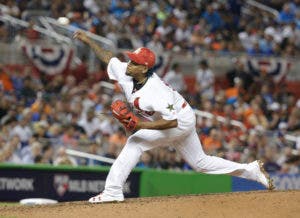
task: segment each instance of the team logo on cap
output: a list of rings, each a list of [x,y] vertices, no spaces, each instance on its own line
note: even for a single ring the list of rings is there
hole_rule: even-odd
[[[141,48],[139,48],[137,49],[132,53],[139,54],[141,52]]]

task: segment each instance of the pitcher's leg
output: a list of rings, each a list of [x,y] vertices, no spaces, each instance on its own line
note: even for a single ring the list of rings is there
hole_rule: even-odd
[[[123,192],[122,190],[125,182],[133,168],[135,167],[139,160],[142,153],[155,147],[161,146],[168,141],[165,138],[165,132],[161,131],[153,130],[140,130],[134,134],[129,137],[126,144],[112,166],[107,177],[105,187],[103,194],[107,196],[119,196],[123,198]]]
[[[105,189],[104,193],[109,195],[118,196],[123,196],[123,194],[122,189],[124,184],[132,169],[135,167],[139,160],[142,153],[142,149],[137,145],[133,144],[126,144],[126,145],[121,152],[113,164],[110,170],[106,180]]]
[[[242,164],[223,159],[218,157],[206,155],[203,150],[201,143],[198,136],[196,132],[194,131],[187,137],[176,147],[183,157],[192,168],[197,171],[209,174],[228,174],[238,176],[244,178],[251,179],[255,179],[255,175],[251,172],[251,165],[247,164]]]
[[[182,141],[178,143],[176,147],[183,157],[191,166],[194,170],[210,174],[227,174],[236,176],[256,181],[264,185],[267,189],[271,190],[275,188],[268,174],[264,171],[262,166],[262,162],[258,161],[253,162],[248,164],[242,164],[223,159],[218,157],[210,156],[206,155],[203,151],[202,146],[195,130],[191,134]]]

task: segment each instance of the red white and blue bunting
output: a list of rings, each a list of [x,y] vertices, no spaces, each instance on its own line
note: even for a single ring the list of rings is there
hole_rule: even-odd
[[[30,43],[23,45],[23,50],[27,56],[33,64],[39,71],[47,74],[48,75],[52,75],[59,74],[65,71],[69,67],[73,54],[73,50],[69,47],[65,45],[54,45],[48,46],[28,44]]]
[[[267,58],[268,59],[260,58],[251,58],[247,59],[247,64],[248,70],[258,72],[256,73],[261,73],[263,72],[273,77],[274,82],[278,83],[285,79],[285,78],[289,71],[291,67],[291,61],[290,63],[287,59],[283,59]]]

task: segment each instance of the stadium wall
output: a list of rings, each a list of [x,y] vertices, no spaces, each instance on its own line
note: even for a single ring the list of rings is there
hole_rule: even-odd
[[[14,165],[0,164],[0,202],[15,202],[25,198],[48,198],[57,200],[61,202],[68,201],[76,201],[85,200],[103,190],[105,184],[105,180],[109,169],[108,167],[80,167],[58,166],[56,167],[48,165]],[[264,190],[263,186],[255,182],[240,178],[223,175],[209,175],[198,173],[191,171],[181,172],[161,170],[143,169],[134,169],[126,182],[124,189],[125,197],[143,197],[154,196],[177,195],[232,192],[237,191],[243,191]],[[300,174],[280,174],[272,176],[277,188],[282,190],[293,189],[300,189]]]

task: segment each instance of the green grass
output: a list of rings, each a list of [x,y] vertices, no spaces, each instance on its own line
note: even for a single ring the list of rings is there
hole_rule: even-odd
[[[0,207],[3,206],[12,206],[19,205],[19,202],[0,202]],[[2,218],[1,215],[0,218]]]
[[[14,216],[1,216],[0,214],[0,218],[18,218]]]

